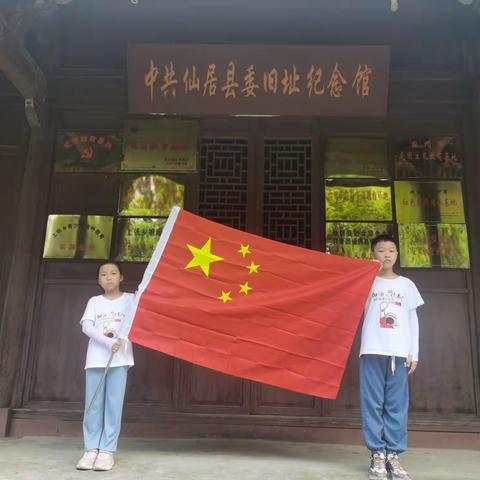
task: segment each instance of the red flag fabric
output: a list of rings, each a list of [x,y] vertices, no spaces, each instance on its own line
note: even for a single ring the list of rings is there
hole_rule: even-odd
[[[128,337],[136,343],[214,370],[307,394],[333,399],[337,396],[343,374],[366,299],[378,269],[378,263],[351,259],[292,246],[233,229],[207,220],[175,207],[172,211],[139,288],[137,303]]]

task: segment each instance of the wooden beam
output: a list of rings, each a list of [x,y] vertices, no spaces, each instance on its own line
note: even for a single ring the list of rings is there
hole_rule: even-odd
[[[32,99],[38,104],[43,103],[47,95],[47,84],[43,73],[38,65],[25,48],[22,42],[9,26],[4,16],[0,14],[0,69],[9,80],[26,99]]]

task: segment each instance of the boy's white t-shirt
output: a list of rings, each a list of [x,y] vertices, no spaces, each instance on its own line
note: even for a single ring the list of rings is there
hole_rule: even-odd
[[[102,295],[92,297],[88,302],[84,313],[80,322],[90,321],[99,332],[107,337],[116,338],[119,329],[129,310],[134,307],[135,294],[123,292],[121,296],[113,300],[109,300]],[[90,338],[87,352],[85,368],[102,368],[107,366],[112,351],[105,345],[100,343],[94,339]],[[114,355],[110,367],[127,366],[134,366],[132,344],[128,341],[125,346],[121,347]]]
[[[362,330],[360,355],[369,354],[404,357],[408,357],[412,341],[409,318],[409,312],[424,304],[423,300],[414,283],[406,277],[400,276],[394,279],[385,279],[377,276],[367,299]]]

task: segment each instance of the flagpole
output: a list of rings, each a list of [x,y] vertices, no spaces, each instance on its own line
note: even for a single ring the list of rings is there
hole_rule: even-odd
[[[95,401],[104,382],[107,374],[108,372],[115,352],[112,352],[106,367],[105,368],[101,378],[98,383],[94,394],[86,411],[87,416],[93,406]]]

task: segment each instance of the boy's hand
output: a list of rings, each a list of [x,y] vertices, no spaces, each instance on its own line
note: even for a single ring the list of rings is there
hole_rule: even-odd
[[[119,339],[117,339],[112,346],[111,352],[116,353],[120,348],[122,344],[121,340]]]
[[[417,367],[418,363],[418,361],[413,361],[411,355],[409,355],[407,359],[405,364],[408,369],[409,369],[408,374],[408,375],[413,374]]]

